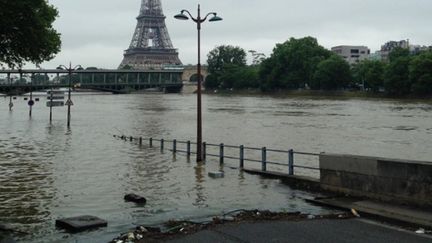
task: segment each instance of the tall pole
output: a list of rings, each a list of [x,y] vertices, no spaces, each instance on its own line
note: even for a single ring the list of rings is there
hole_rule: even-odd
[[[180,14],[173,16],[177,19],[182,20],[188,20],[189,16],[197,25],[198,49],[198,56],[197,73],[198,77],[197,81],[197,146],[196,153],[197,151],[196,162],[203,162],[204,158],[202,151],[203,150],[202,135],[202,114],[201,91],[202,86],[201,63],[201,38],[200,34],[201,30],[201,24],[206,21],[208,16],[213,15],[213,17],[209,19],[209,22],[219,21],[223,18],[218,17],[216,12],[212,12],[207,14],[204,18],[201,18],[200,4],[198,4],[198,14],[195,19],[188,10],[181,10]]]
[[[67,125],[68,129],[70,126],[71,110],[71,74],[72,70],[71,63],[70,63],[68,71],[69,71],[69,81],[68,98],[67,103],[68,107],[67,116]]]
[[[52,117],[53,113],[52,115],[53,107],[52,109],[53,105],[53,88],[51,85],[50,100],[49,98],[50,102],[50,114],[49,119],[51,124],[52,120],[52,119],[53,115]]]
[[[197,30],[198,34],[198,56],[197,73],[198,77],[197,94],[197,150],[197,155],[196,160],[197,162],[201,162],[203,161],[202,154],[202,118],[201,97],[201,64],[200,51],[201,38],[200,36],[201,26],[200,5],[198,4]]]
[[[33,90],[33,86],[32,88],[33,84],[34,74],[32,74],[30,82],[30,99],[28,103],[29,105],[29,115],[30,119],[32,116],[32,112],[33,100],[33,96],[32,92]]]
[[[10,87],[10,92],[9,107],[9,111],[12,111],[13,104],[12,99],[12,83],[10,75],[10,73],[6,74],[8,75],[8,79]]]

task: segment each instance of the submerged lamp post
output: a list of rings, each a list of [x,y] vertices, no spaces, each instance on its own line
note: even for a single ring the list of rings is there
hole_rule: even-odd
[[[71,76],[73,71],[77,70],[81,70],[83,69],[80,64],[72,68],[72,66],[70,62],[69,64],[69,68],[63,65],[61,65],[56,69],[64,70],[68,71],[68,99],[66,103],[68,107],[67,118],[67,126],[69,129],[70,125],[71,111],[71,107],[73,104],[72,100],[71,99]]]
[[[197,84],[197,147],[196,152],[197,150],[197,156],[196,158],[197,162],[203,161],[202,146],[202,126],[201,91],[202,80],[201,71],[200,48],[201,42],[201,38],[200,34],[201,30],[201,24],[206,21],[209,16],[213,15],[209,20],[209,22],[221,21],[223,19],[216,14],[218,13],[212,12],[208,13],[204,18],[201,18],[201,13],[200,6],[198,3],[198,14],[196,18],[193,17],[191,13],[187,10],[181,10],[180,14],[175,15],[174,18],[181,20],[188,20],[189,18],[197,24],[198,38],[198,56],[197,73],[198,77]]]

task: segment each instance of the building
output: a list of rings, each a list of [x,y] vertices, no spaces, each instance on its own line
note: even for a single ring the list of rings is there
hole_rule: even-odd
[[[364,46],[353,46],[341,45],[343,46],[339,46],[333,47],[332,46],[331,51],[337,54],[343,58],[351,65],[355,64],[361,61],[362,60],[367,59],[370,53],[370,49],[368,47]]]
[[[390,52],[397,48],[401,48],[408,49],[410,45],[409,44],[409,40],[402,40],[400,41],[390,41],[381,46],[381,50],[379,52],[381,56],[381,60],[388,61]]]
[[[408,49],[410,53],[410,54],[414,55],[424,51],[432,50],[432,47],[429,46],[413,45],[409,43],[409,40],[402,40],[400,41],[390,41],[381,46],[381,50],[376,52],[380,55],[380,59],[386,61],[390,60],[389,59],[389,55],[394,49],[399,48]]]
[[[417,54],[421,52],[432,50],[432,47],[430,46],[413,45],[410,45],[409,48],[411,54]]]

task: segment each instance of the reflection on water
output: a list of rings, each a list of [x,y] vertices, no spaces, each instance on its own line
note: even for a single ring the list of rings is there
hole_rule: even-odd
[[[6,223],[26,231],[43,228],[50,219],[50,211],[53,200],[56,195],[56,190],[54,186],[54,180],[52,164],[52,159],[55,155],[51,150],[48,145],[40,141],[32,143],[22,138],[15,137],[11,137],[8,141],[4,140],[0,141],[0,193],[0,218],[2,223]]]
[[[26,242],[44,242],[48,241],[71,242],[105,242],[137,224],[156,224],[166,220],[209,216],[235,209],[265,209],[322,213],[326,210],[309,205],[302,200],[310,194],[292,190],[278,181],[265,179],[244,173],[236,169],[238,162],[227,160],[224,166],[220,166],[217,159],[210,159],[204,164],[195,164],[193,156],[190,160],[181,154],[173,155],[168,149],[162,154],[158,147],[149,148],[147,138],[142,145],[112,139],[112,135],[117,134],[181,140],[194,140],[196,119],[196,97],[192,95],[96,95],[86,96],[74,95],[72,111],[72,128],[66,129],[66,107],[54,109],[53,124],[49,124],[49,109],[39,102],[34,106],[32,119],[28,119],[28,106],[20,99],[14,101],[14,111],[8,112],[8,99],[0,100],[0,223],[6,223],[29,234],[13,236],[18,240]],[[432,130],[432,103],[426,103],[385,100],[343,100],[256,96],[209,96],[203,95],[204,138],[207,143],[240,145],[312,152],[331,152],[425,160],[432,160],[430,145]],[[96,215],[109,221],[108,228],[74,235],[70,235],[54,227],[55,219],[85,214]],[[127,193],[136,193],[145,196],[149,203],[144,207],[125,202],[122,197]],[[316,159],[305,156],[296,155],[296,162],[309,166],[316,166]],[[208,171],[225,171],[225,179],[213,179],[208,177]],[[268,153],[268,160],[287,162],[287,154],[279,155]],[[226,150],[227,155],[238,156],[238,150]],[[260,153],[249,152],[245,156],[259,158]],[[296,171],[310,176],[315,174],[307,171]]]
[[[192,205],[199,207],[197,208],[208,207],[206,200],[207,198],[204,193],[204,189],[203,183],[205,180],[204,175],[205,171],[205,167],[203,163],[199,163],[194,167],[195,173],[195,186],[194,188],[196,192],[196,196],[195,201]]]

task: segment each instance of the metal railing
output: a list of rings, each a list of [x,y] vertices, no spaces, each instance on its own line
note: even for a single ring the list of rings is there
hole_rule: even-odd
[[[220,165],[224,164],[226,160],[238,161],[239,165],[238,168],[242,169],[245,168],[245,163],[247,162],[261,165],[261,171],[265,172],[270,171],[268,166],[278,166],[277,170],[283,167],[287,168],[286,174],[291,175],[295,175],[296,169],[312,170],[310,171],[319,172],[319,167],[310,166],[298,163],[295,163],[295,156],[305,156],[314,157],[317,161],[320,154],[296,151],[292,149],[286,150],[272,149],[264,147],[260,148],[254,147],[249,147],[242,145],[237,146],[233,145],[219,144],[215,144],[203,142],[203,157],[206,162],[208,156],[209,157],[218,158]],[[131,142],[136,141],[140,145],[147,143],[150,148],[159,146],[161,153],[169,146],[168,150],[174,153],[183,153],[188,157],[197,153],[192,149],[192,145],[196,145],[196,142],[186,141],[180,141],[176,139],[170,140],[161,139],[114,135],[114,137]],[[270,154],[278,156],[273,156],[276,160],[272,160]]]

